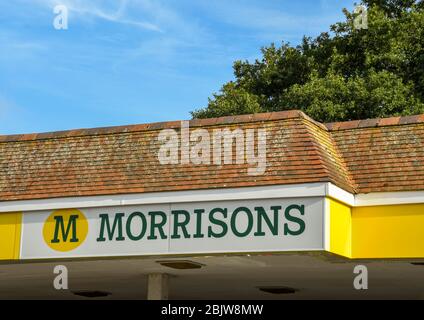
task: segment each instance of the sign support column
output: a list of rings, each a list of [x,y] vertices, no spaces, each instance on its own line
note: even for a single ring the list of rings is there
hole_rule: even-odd
[[[159,274],[149,274],[148,277],[148,289],[147,300],[168,300],[169,294],[169,275],[167,274],[161,274],[157,273]]]

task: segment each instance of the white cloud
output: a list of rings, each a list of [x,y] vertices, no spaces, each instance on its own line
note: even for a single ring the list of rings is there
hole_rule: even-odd
[[[341,10],[339,9],[340,3],[348,3],[352,0],[322,0],[316,10],[311,12],[305,9],[305,14],[300,14],[297,12],[284,11],[281,7],[281,0],[276,2],[270,1],[244,0],[215,0],[213,1],[197,1],[196,5],[216,19],[231,26],[248,30],[257,38],[264,39],[275,38],[275,35],[281,35],[276,38],[282,38],[286,35],[293,35],[289,38],[300,38],[299,32],[312,35],[325,30],[330,24],[334,23],[341,14]],[[246,32],[247,37],[250,34]]]
[[[101,1],[93,0],[89,1],[85,0],[34,0],[30,3],[35,3],[52,9],[57,5],[63,5],[67,7],[70,12],[82,16],[88,16],[116,23],[133,26],[152,31],[161,32],[161,28],[155,24],[147,21],[132,19],[128,18],[127,8],[131,1],[126,0],[112,1]]]
[[[4,30],[0,30],[0,63],[5,63],[5,66],[9,66],[12,65],[12,62],[23,61],[28,62],[39,56],[47,51],[48,47],[45,43],[31,39],[26,38],[15,32]]]
[[[71,30],[74,19],[78,19],[80,24],[97,20],[107,21],[127,26],[128,32],[123,34],[122,29],[115,29],[108,33],[103,33],[101,27],[95,34],[96,39],[91,44],[74,42],[58,36],[42,37],[34,31],[35,37],[29,38],[23,29],[8,29],[0,30],[0,63],[4,62],[28,60],[34,56],[43,63],[48,63],[47,56],[52,55],[56,62],[60,56],[60,67],[65,69],[74,70],[76,66],[88,66],[102,59],[115,71],[120,67],[142,60],[153,60],[163,64],[174,64],[177,57],[192,61],[197,58],[203,60],[213,52],[219,51],[219,40],[212,30],[205,28],[200,20],[195,20],[183,10],[177,9],[175,3],[156,0],[17,0],[16,3],[0,4],[0,10],[4,5],[4,10],[13,12],[14,16],[19,15],[21,20],[29,24],[42,24],[43,29],[53,18],[53,8],[57,5],[64,5],[69,9],[70,14],[68,22]],[[29,13],[35,14],[32,18]]]

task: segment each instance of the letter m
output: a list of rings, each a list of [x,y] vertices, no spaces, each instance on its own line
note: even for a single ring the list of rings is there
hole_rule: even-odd
[[[79,217],[79,215],[71,215],[67,224],[66,229],[63,217],[64,216],[56,216],[54,217],[55,223],[55,228],[54,237],[51,241],[51,243],[58,243],[60,242],[59,237],[59,231],[61,231],[61,237],[63,242],[67,242],[71,229],[72,231],[72,236],[69,241],[72,242],[78,242],[76,224],[77,220]]]
[[[105,233],[107,233],[108,239],[110,241],[112,241],[117,230],[117,237],[114,239],[117,241],[123,241],[126,239],[123,235],[122,220],[125,215],[124,213],[118,213],[117,215],[116,213],[112,226],[112,228],[109,219],[109,215],[107,214],[102,214],[99,216],[101,220],[101,224],[99,237],[97,238],[97,242],[105,242],[106,240]]]

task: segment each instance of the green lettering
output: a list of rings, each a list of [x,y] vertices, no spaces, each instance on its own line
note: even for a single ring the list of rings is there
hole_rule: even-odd
[[[274,211],[273,224],[267,213],[263,207],[255,207],[256,212],[257,210],[258,215],[258,219],[257,232],[254,233],[255,236],[264,236],[267,234],[263,231],[262,226],[262,224],[263,220],[264,220],[269,229],[275,237],[276,236],[278,235],[278,221],[279,211],[283,208],[280,206],[275,206],[270,208]]]
[[[165,213],[160,211],[156,212],[150,212],[149,214],[151,218],[151,227],[150,234],[147,239],[150,240],[155,240],[159,238],[155,235],[155,230],[156,228],[159,232],[162,240],[163,239],[167,239],[167,237],[163,229],[163,228],[167,222],[167,217]],[[160,217],[163,219],[159,222],[156,222],[156,217]]]
[[[145,235],[147,227],[147,222],[144,214],[140,212],[133,212],[128,218],[126,224],[126,230],[128,238],[133,241],[138,241],[142,239]],[[141,230],[139,235],[135,237],[132,233],[131,226],[132,221],[134,217],[139,217],[141,220]]]
[[[227,233],[228,231],[228,227],[224,221],[216,219],[215,216],[216,213],[221,213],[226,220],[227,217],[227,209],[216,208],[212,210],[211,211],[209,215],[209,221],[213,224],[221,227],[223,232],[219,233],[213,231],[212,225],[208,227],[208,237],[211,238],[220,238],[224,237]]]
[[[122,218],[126,215],[123,213],[118,213],[116,214],[115,215],[114,220],[112,228],[111,228],[108,214],[102,214],[98,216],[101,218],[101,224],[99,237],[97,239],[98,242],[104,242],[106,241],[105,234],[105,229],[107,229],[108,240],[112,242],[116,229],[118,230],[118,235],[115,240],[118,241],[123,241],[126,239],[123,237],[122,230]]]
[[[190,219],[190,213],[184,210],[176,210],[171,212],[174,218],[173,235],[170,237],[173,239],[180,239],[181,237],[182,236],[178,234],[178,230],[180,227],[183,233],[184,237],[185,238],[187,239],[191,237],[190,236],[187,230],[187,224],[189,223]],[[185,216],[184,217],[184,221],[180,222],[178,218],[181,215]]]
[[[60,242],[59,237],[59,226],[60,228],[62,237],[62,241],[64,242],[68,241],[67,240],[72,226],[72,237],[69,241],[73,243],[79,241],[78,237],[77,239],[76,221],[79,217],[79,215],[71,215],[68,222],[66,229],[65,231],[65,228],[63,216],[56,216],[54,217],[55,221],[55,228],[54,237],[51,241],[51,243],[58,243]]]
[[[285,209],[285,218],[289,221],[295,223],[299,225],[298,231],[294,231],[289,228],[288,223],[284,223],[284,235],[290,235],[297,236],[302,234],[305,230],[306,226],[305,227],[305,222],[301,219],[290,214],[292,210],[297,210],[302,216],[306,213],[304,212],[305,208],[304,205],[298,206],[300,205],[292,205]]]
[[[196,234],[194,234],[193,238],[203,238],[206,236],[201,232],[202,226],[202,215],[204,214],[205,210],[203,209],[195,209],[194,212],[197,216],[196,223]]]
[[[231,220],[231,228],[233,233],[238,237],[245,237],[249,235],[253,228],[253,215],[251,211],[248,208],[244,207],[240,207],[235,210],[232,215]],[[247,228],[244,232],[240,232],[237,228],[237,224],[236,223],[238,214],[243,212],[247,214],[246,215],[248,220]]]

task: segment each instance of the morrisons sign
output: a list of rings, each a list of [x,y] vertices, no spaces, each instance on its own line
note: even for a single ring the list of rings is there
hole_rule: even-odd
[[[322,250],[324,246],[323,242],[324,200],[319,198],[234,201],[220,202],[130,206],[78,209],[66,209],[49,212],[24,212],[21,258],[26,259],[83,257],[112,256],[139,256],[146,255],[227,253],[250,252],[276,252],[310,250]]]

